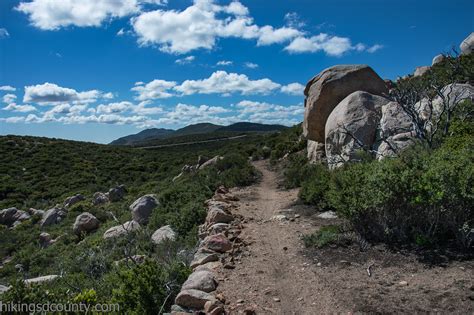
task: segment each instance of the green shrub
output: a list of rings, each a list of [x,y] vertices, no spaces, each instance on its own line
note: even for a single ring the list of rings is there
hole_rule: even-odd
[[[434,244],[455,238],[460,245],[471,244],[470,240],[474,235],[468,233],[466,227],[472,227],[474,222],[474,189],[472,184],[474,180],[474,158],[472,137],[466,137],[460,146],[453,150],[449,140],[439,149],[432,151],[414,149],[407,152],[399,159],[386,159],[380,162],[370,162],[350,164],[335,170],[329,176],[327,171],[315,172],[316,177],[311,177],[302,184],[301,195],[304,200],[320,207],[322,205],[337,211],[339,215],[346,217],[353,223],[355,229],[365,237],[376,241],[395,242],[413,242],[422,245]]]
[[[317,231],[315,233],[303,236],[303,242],[306,247],[312,247],[321,248],[330,245],[342,245],[346,242],[340,242],[344,240],[341,236],[342,232],[340,227],[335,225],[330,225],[328,226],[323,226]]]
[[[305,175],[300,192],[300,198],[306,203],[312,204],[316,206],[318,210],[323,210],[329,208],[329,205],[325,196],[327,194],[331,177],[331,174],[325,166],[317,164],[319,165],[313,165],[309,167],[309,171]]]
[[[116,279],[116,287],[113,291],[112,303],[118,303],[122,313],[133,314],[158,314],[171,306],[177,293],[179,292],[181,285],[186,279],[190,273],[190,269],[181,263],[177,262],[166,265],[159,264],[155,261],[147,260],[144,264],[137,265],[130,269],[126,268],[118,271],[115,279],[111,278],[107,280],[114,283]]]

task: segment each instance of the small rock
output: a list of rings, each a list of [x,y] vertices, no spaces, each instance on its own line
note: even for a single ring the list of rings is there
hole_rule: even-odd
[[[26,212],[13,207],[14,208],[9,208],[1,210],[0,213],[0,224],[10,226],[17,224],[30,218],[30,215]]]
[[[166,240],[175,240],[176,236],[175,232],[172,229],[169,225],[167,225],[160,228],[154,232],[151,238],[153,243],[157,245],[165,241]]]
[[[111,238],[120,237],[128,235],[128,234],[138,230],[141,228],[140,224],[132,220],[133,221],[128,221],[120,225],[109,228],[104,234],[103,237],[105,239]]]
[[[338,218],[337,214],[335,212],[331,211],[327,211],[322,213],[316,216],[323,219],[334,219]]]
[[[95,230],[99,227],[100,223],[98,219],[95,216],[88,212],[84,212],[77,216],[75,222],[73,226],[73,231],[76,235],[80,235],[83,233],[87,233]]]
[[[211,292],[215,290],[217,286],[217,284],[215,280],[215,276],[213,272],[205,270],[199,270],[201,271],[196,271],[192,273],[184,283],[182,287],[182,290],[194,289],[206,292]]]
[[[274,221],[284,221],[288,219],[285,215],[279,214],[281,215],[276,215],[271,217],[271,220]]]
[[[236,303],[241,304],[242,304],[246,301],[242,300],[244,299],[240,299],[236,301]]]
[[[273,301],[277,302],[280,302],[280,299],[278,297],[274,297],[273,300]]]
[[[39,242],[41,247],[44,248],[48,247],[52,243],[52,239],[50,234],[45,232],[42,232],[39,237]]]
[[[208,210],[206,221],[208,224],[225,223],[229,223],[234,220],[233,216],[227,213],[219,207],[215,206],[211,206]]]
[[[48,275],[46,276],[42,276],[24,280],[24,283],[28,285],[29,284],[36,284],[45,282],[49,282],[59,278],[59,275]]]
[[[152,212],[159,204],[159,202],[156,195],[151,194],[149,195],[145,195],[139,198],[129,207],[132,213],[132,217],[134,221],[138,222],[140,224],[147,224],[150,216],[151,216]]]
[[[207,253],[200,251],[198,251],[194,256],[194,258],[190,265],[190,267],[194,269],[195,268],[198,266],[211,262],[217,261],[219,260],[219,256],[215,253]]]
[[[42,228],[43,227],[51,225],[56,224],[62,221],[63,218],[66,217],[66,210],[64,209],[55,207],[46,211],[40,224]]]
[[[213,235],[206,237],[206,238],[203,242],[203,246],[211,250],[221,253],[228,251],[232,249],[232,245],[230,241],[222,234],[215,234],[217,235]]]
[[[107,194],[101,192],[97,192],[93,194],[92,201],[93,205],[97,205],[104,204],[108,202],[109,202],[109,198],[108,198]]]
[[[111,187],[106,195],[106,197],[112,202],[114,202],[122,200],[126,193],[126,189],[124,185],[119,185],[119,186],[112,188]]]
[[[397,284],[400,286],[408,286],[408,282],[406,281],[401,281]]]
[[[76,194],[76,195],[69,197],[65,200],[63,206],[66,208],[68,208],[74,205],[75,204],[79,203],[81,201],[85,200],[85,197],[81,194]]]
[[[187,308],[198,309],[203,309],[206,303],[206,302],[215,300],[214,296],[208,293],[193,289],[188,290],[183,290],[176,296],[175,303],[180,306]]]

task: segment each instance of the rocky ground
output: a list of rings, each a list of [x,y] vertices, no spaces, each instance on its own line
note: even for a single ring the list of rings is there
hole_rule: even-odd
[[[318,217],[314,210],[297,203],[298,190],[279,190],[277,175],[268,168],[267,162],[258,162],[254,165],[262,172],[262,180],[254,186],[231,191],[240,199],[232,213],[244,223],[239,237],[246,247],[235,256],[232,268],[216,267],[218,286],[215,295],[224,302],[226,311],[231,314],[285,314],[372,313],[425,313],[429,312],[469,314],[474,312],[474,286],[473,261],[446,260],[435,264],[426,262],[413,253],[390,250],[382,246],[371,246],[361,253],[359,245],[344,247],[306,250],[301,240],[302,235],[311,233],[324,225],[338,223],[338,219],[323,219]],[[367,270],[370,265],[370,277]]]

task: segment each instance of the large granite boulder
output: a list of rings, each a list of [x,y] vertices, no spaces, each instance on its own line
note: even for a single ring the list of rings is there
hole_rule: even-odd
[[[307,157],[309,162],[313,164],[316,163],[323,161],[325,157],[325,145],[326,144],[311,140],[307,140]]]
[[[133,220],[141,224],[147,224],[150,216],[151,216],[152,212],[159,204],[157,196],[153,194],[145,195],[137,199],[130,207],[131,213],[132,211],[132,216]]]
[[[335,107],[348,95],[356,91],[364,91],[376,95],[381,95],[388,92],[384,80],[377,75],[372,68],[366,65],[339,65],[326,69],[309,81],[305,89],[304,93],[306,97],[305,102],[305,111],[303,125],[303,134],[308,140],[312,140],[323,144],[325,140],[325,128],[327,119]]]
[[[66,217],[66,213],[67,213],[65,209],[57,207],[56,207],[46,211],[40,224],[42,228],[43,227],[51,225],[56,224],[62,221],[63,218]]]
[[[370,149],[376,140],[376,134],[380,119],[381,107],[389,103],[388,99],[365,92],[358,91],[351,94],[339,103],[329,116],[326,123],[325,132],[326,132],[325,139],[327,161],[330,168],[337,167],[350,160],[357,158],[357,151],[360,149]]]
[[[397,102],[391,102],[381,107],[381,115],[382,115],[378,132],[377,144],[374,146],[377,153],[377,157],[379,160],[386,157],[391,157],[396,155],[406,148],[414,143],[415,137],[412,120],[409,116]]]
[[[155,231],[152,235],[151,239],[153,243],[158,245],[159,244],[167,240],[175,240],[176,236],[176,234],[169,225],[168,225],[161,227]]]
[[[73,231],[76,235],[80,235],[83,233],[87,233],[95,230],[99,227],[100,223],[98,219],[95,216],[88,212],[84,212],[77,216],[75,222],[73,226]]]
[[[463,41],[460,45],[461,54],[463,55],[467,55],[472,53],[474,50],[474,32],[472,32],[467,38],[463,40]]]
[[[414,73],[414,77],[418,77],[422,76],[428,72],[431,68],[428,66],[421,66],[416,68]]]
[[[30,216],[27,212],[20,210],[14,207],[10,208],[4,209],[0,211],[0,224],[10,226],[16,225],[23,221],[27,220],[31,217]]]
[[[134,221],[128,221],[124,223],[110,228],[104,233],[103,237],[104,239],[108,239],[120,237],[125,236],[131,233],[140,229],[142,229],[141,228],[140,224]]]

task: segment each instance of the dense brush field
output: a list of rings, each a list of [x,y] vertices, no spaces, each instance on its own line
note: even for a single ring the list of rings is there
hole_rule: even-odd
[[[12,289],[2,296],[3,301],[39,302],[80,301],[108,303],[113,302],[119,303],[124,311],[156,313],[163,304],[169,305],[188,273],[185,263],[197,240],[196,228],[204,219],[205,214],[204,201],[210,197],[219,185],[233,186],[246,185],[254,181],[258,176],[249,162],[249,156],[259,154],[267,137],[255,135],[236,140],[149,150],[34,137],[6,136],[0,138],[0,209],[15,207],[21,210],[32,208],[46,210],[63,203],[67,197],[80,193],[87,199],[69,208],[66,218],[58,224],[39,229],[39,218],[34,216],[13,229],[0,225],[1,238],[0,253],[2,264],[0,271],[0,285],[14,285]],[[102,238],[103,232],[112,226],[131,220],[129,205],[144,194],[157,194],[160,203],[146,228],[129,237],[111,241]],[[225,158],[214,167],[184,176],[175,182],[171,181],[185,164],[195,164],[200,154],[209,157],[221,154]],[[100,219],[100,228],[93,233],[79,237],[73,234],[72,228],[76,215],[88,211]],[[105,192],[110,188],[122,184],[126,186],[127,193],[122,201],[96,206],[92,205],[92,195],[98,191]],[[178,239],[162,247],[154,246],[149,238],[156,228],[169,223],[178,234]],[[50,285],[46,284],[41,287],[26,287],[18,280],[50,274],[62,275],[61,279]],[[141,253],[151,258],[149,262],[141,265],[115,264],[119,259]],[[48,232],[58,242],[46,248],[41,248],[38,239],[41,232]]]

